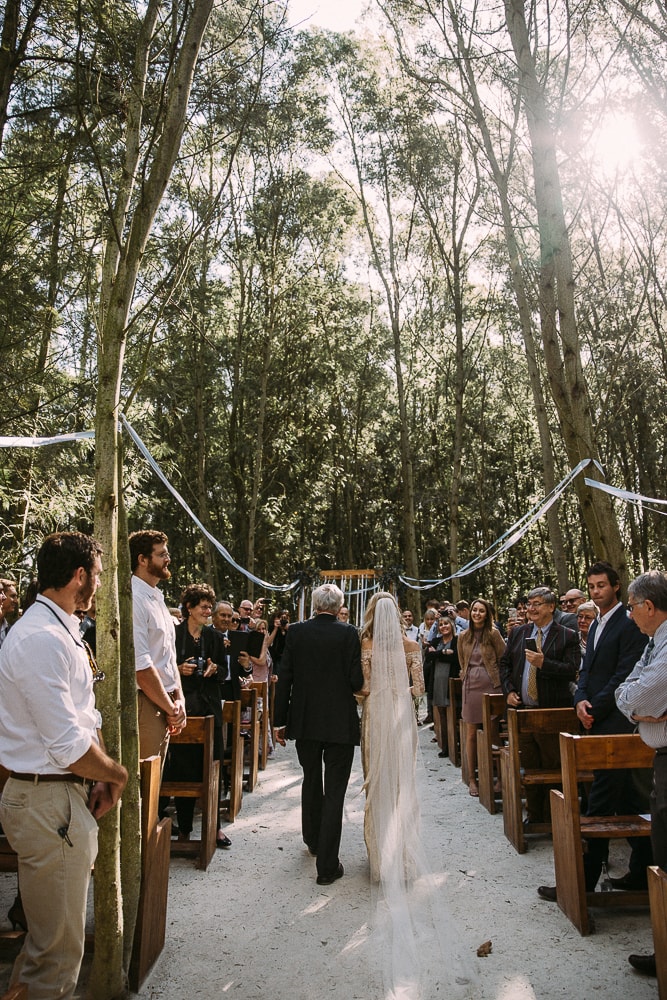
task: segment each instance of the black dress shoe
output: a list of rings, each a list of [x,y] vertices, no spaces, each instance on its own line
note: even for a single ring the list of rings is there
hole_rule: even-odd
[[[447,758],[448,756],[448,751],[444,750],[443,750],[439,752],[438,757],[441,758]]]
[[[229,849],[232,845],[232,841],[224,834],[216,838],[216,847],[219,849]]]
[[[553,902],[557,902],[557,888],[554,886],[539,886],[537,890],[538,896],[542,899]]]
[[[643,955],[632,954],[628,958],[629,962],[636,970],[651,976],[657,976],[655,954]]]
[[[324,875],[318,875],[316,881],[317,885],[328,885],[333,883],[344,875],[344,869],[342,863],[339,863],[336,872],[332,875],[328,876]]]
[[[317,856],[317,848],[310,845],[306,844],[307,849],[310,854],[315,857]]]
[[[637,877],[628,872],[620,878],[608,878],[611,884],[615,890],[628,891],[646,891],[648,887],[646,878]]]

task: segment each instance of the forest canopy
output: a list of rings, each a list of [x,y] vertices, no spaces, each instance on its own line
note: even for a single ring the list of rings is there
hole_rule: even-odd
[[[606,483],[648,496],[664,495],[667,269],[667,13],[656,0],[575,2],[566,6],[508,0],[503,4],[378,0],[372,6],[374,30],[339,33],[289,26],[283,2],[225,0],[213,4],[194,75],[178,154],[147,231],[124,328],[120,408],[204,526],[252,573],[276,584],[332,568],[377,568],[389,579],[447,577],[490,545],[584,458],[598,460]],[[4,386],[0,436],[56,435],[95,427],[104,321],[115,304],[104,292],[110,242],[132,241],[131,216],[142,217],[155,151],[168,128],[169,76],[185,3],[155,4],[154,36],[147,40],[144,90],[136,96],[135,39],[148,4],[6,0],[0,61],[0,360]],[[502,558],[441,590],[456,597],[484,593],[501,605],[534,583],[580,586],[587,562],[608,557],[628,575],[665,565],[666,529],[661,513],[586,488],[582,477]],[[95,444],[3,449],[0,477],[0,563],[11,576],[29,576],[41,537],[54,529],[92,530],[95,513]],[[122,492],[130,530],[156,526],[170,535],[174,599],[185,583],[207,578],[221,597],[253,589],[211,546],[125,437]],[[133,186],[127,185],[128,124],[137,138]]]

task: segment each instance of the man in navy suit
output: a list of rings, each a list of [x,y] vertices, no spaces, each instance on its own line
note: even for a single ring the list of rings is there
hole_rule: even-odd
[[[509,707],[536,708],[572,707],[570,683],[576,679],[581,654],[578,633],[556,622],[554,616],[556,597],[548,587],[537,587],[529,593],[526,606],[528,624],[512,629],[499,665],[501,684]],[[558,769],[560,761],[558,734],[527,734],[520,737],[520,752],[524,766]],[[550,822],[549,790],[546,786],[528,786],[525,791],[528,823]]]
[[[619,598],[620,582],[618,574],[608,562],[597,562],[589,568],[587,576],[590,597],[599,609],[599,617],[590,627],[574,700],[578,717],[584,729],[592,735],[633,732],[634,726],[618,709],[614,695],[617,688],[628,676],[641,656],[647,640],[627,614]],[[589,797],[586,815],[597,816],[648,813],[650,780],[643,770],[624,770],[595,771]],[[621,878],[611,880],[616,889],[645,889],[647,885],[646,867],[652,863],[650,840],[643,838],[627,838],[632,848],[628,873]],[[608,840],[604,838],[590,838],[583,858],[586,892],[594,891],[608,856]],[[556,888],[540,886],[537,893],[544,899],[556,900]]]
[[[317,859],[317,884],[328,885],[345,874],[339,856],[344,800],[356,747],[360,742],[360,723],[354,693],[363,687],[359,636],[354,627],[336,619],[344,600],[342,591],[333,584],[326,584],[313,591],[314,617],[305,622],[291,625],[287,631],[275,701],[275,740],[284,746],[286,738],[295,740],[297,753],[303,772],[302,799],[302,831],[304,842]]]

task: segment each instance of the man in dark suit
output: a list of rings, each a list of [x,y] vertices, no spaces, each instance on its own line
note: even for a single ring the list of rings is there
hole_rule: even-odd
[[[529,593],[526,608],[528,624],[512,629],[499,665],[501,684],[509,707],[548,708],[571,707],[572,701],[569,685],[575,679],[580,660],[579,640],[576,632],[555,622],[554,617],[556,598],[549,588],[539,586]],[[520,745],[523,766],[559,769],[559,747],[557,734],[522,735]],[[548,822],[550,818],[549,803],[549,789],[545,786],[531,786],[526,789],[527,820],[531,823]]]
[[[592,735],[633,732],[634,726],[617,708],[614,692],[630,673],[641,656],[647,640],[627,614],[620,600],[620,578],[610,563],[597,562],[588,569],[588,584],[590,596],[598,608],[599,616],[589,629],[584,656],[574,697],[576,711],[583,728]],[[649,812],[650,772],[626,770],[601,770],[595,773],[589,796],[586,816],[625,815]],[[646,867],[652,863],[649,838],[629,838],[631,853],[628,873],[621,878],[610,880],[617,889],[645,889],[647,885]],[[583,859],[586,892],[594,891],[608,857],[608,839],[590,838]],[[537,893],[544,899],[556,901],[556,887],[540,886]]]
[[[343,604],[343,592],[333,584],[326,584],[313,591],[314,618],[291,626],[287,631],[275,701],[274,730],[275,740],[284,746],[286,738],[295,740],[298,758],[303,770],[302,801],[302,835],[308,848],[317,858],[317,884],[327,885],[342,877],[344,871],[338,855],[342,829],[343,805],[352,765],[355,746],[360,744],[360,724],[354,693],[363,687],[359,637],[354,627],[337,620],[338,613]]]

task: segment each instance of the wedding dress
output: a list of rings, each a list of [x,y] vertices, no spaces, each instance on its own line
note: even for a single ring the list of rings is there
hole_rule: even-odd
[[[369,858],[375,915],[374,933],[383,952],[384,1000],[425,1000],[436,995],[444,1000],[474,996],[472,964],[463,960],[453,920],[444,903],[443,884],[447,876],[432,873],[421,840],[417,773],[418,739],[410,681],[416,694],[423,690],[423,677],[420,652],[406,652],[394,600],[389,598],[377,602],[373,625],[372,649],[361,649],[364,678],[361,746],[366,796],[364,834]]]

